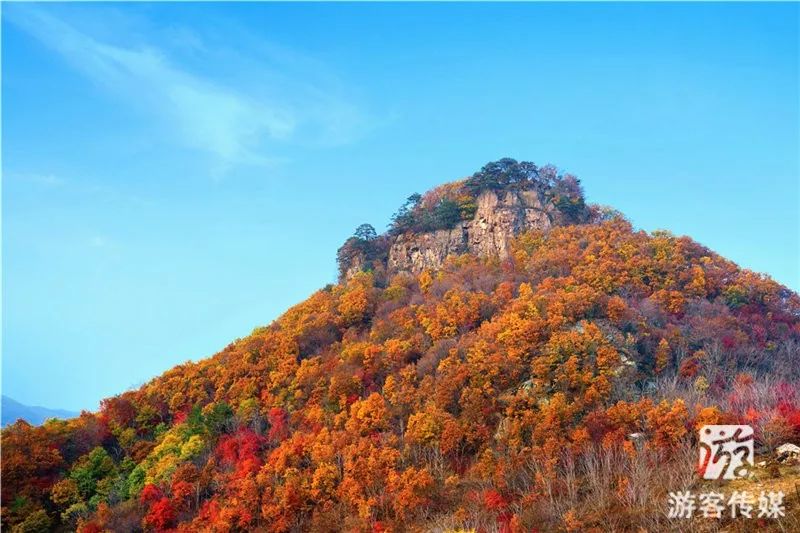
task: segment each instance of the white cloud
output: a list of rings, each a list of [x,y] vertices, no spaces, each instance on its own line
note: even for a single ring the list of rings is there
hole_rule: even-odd
[[[50,173],[13,173],[7,176],[13,179],[26,182],[45,187],[57,187],[65,184],[65,180],[57,175]]]
[[[151,44],[121,45],[94,36],[41,7],[15,5],[5,11],[11,21],[62,56],[74,68],[124,101],[147,111],[152,119],[159,120],[182,145],[209,153],[221,167],[242,164],[264,164],[270,161],[270,143],[304,141],[303,137],[346,142],[357,136],[365,121],[358,107],[342,98],[339,86],[309,86],[306,80],[272,72],[266,68],[264,78],[243,86],[234,87],[180,65],[170,58],[167,50]],[[197,35],[186,33],[182,38],[184,48],[188,34],[192,37],[191,48],[195,53],[210,53]],[[287,53],[284,59],[291,60],[294,55]],[[245,58],[249,63],[258,59]]]

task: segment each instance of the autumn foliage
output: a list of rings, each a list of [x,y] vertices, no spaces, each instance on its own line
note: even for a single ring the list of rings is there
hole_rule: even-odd
[[[636,231],[620,216],[519,235],[507,261],[469,256],[452,257],[442,271],[386,276],[362,272],[343,283],[320,290],[273,322],[204,361],[177,366],[138,389],[104,401],[99,412],[33,427],[21,421],[2,431],[2,520],[8,531],[24,531],[33,522],[74,530],[281,531],[398,531],[408,526],[517,531],[597,528],[608,509],[635,507],[636,476],[610,479],[608,498],[590,510],[565,505],[561,513],[545,512],[546,501],[560,506],[569,490],[570,468],[590,477],[595,454],[604,449],[632,469],[638,459],[661,465],[682,452],[698,424],[727,420],[753,423],[764,448],[800,435],[800,400],[797,393],[800,302],[797,295],[767,278],[742,269],[686,237]],[[643,446],[630,440],[637,433],[644,435]],[[761,376],[773,376],[765,389]]]

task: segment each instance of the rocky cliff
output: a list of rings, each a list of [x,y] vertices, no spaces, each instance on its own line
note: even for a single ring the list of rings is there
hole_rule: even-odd
[[[337,252],[341,280],[346,280],[365,269],[389,276],[402,272],[417,274],[426,269],[438,270],[450,255],[472,254],[503,259],[509,255],[509,243],[514,236],[531,229],[547,230],[556,225],[583,223],[589,219],[591,210],[584,202],[583,192],[578,179],[568,174],[561,174],[552,166],[539,167],[532,163],[505,158],[488,164],[471,176],[463,180],[444,184],[422,195],[412,194],[393,217],[389,231],[379,237],[371,225],[362,224]]]
[[[436,269],[442,266],[447,256],[468,253],[484,256],[496,256],[502,259],[508,256],[510,238],[528,229],[548,229],[553,223],[553,210],[539,191],[531,189],[514,191],[483,191],[476,200],[477,208],[473,219],[461,222],[453,228],[417,234],[407,233],[397,236],[390,246],[387,261],[388,270],[393,273],[402,272],[418,273],[425,269]]]

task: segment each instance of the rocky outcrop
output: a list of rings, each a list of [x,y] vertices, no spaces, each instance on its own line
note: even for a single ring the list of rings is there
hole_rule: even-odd
[[[786,443],[776,448],[775,457],[779,463],[796,464],[800,463],[800,446],[790,443]]]
[[[506,258],[510,252],[509,247],[510,241],[515,235],[530,229],[550,229],[559,214],[538,188],[520,190],[484,191],[476,199],[476,209],[473,219],[460,222],[453,228],[419,233],[409,232],[388,238],[379,261],[388,274],[404,272],[418,273],[426,269],[437,269],[442,267],[448,256],[468,253],[483,256]],[[351,256],[343,267],[343,278],[348,279],[373,263],[360,253]]]
[[[348,280],[358,273],[363,271],[368,268],[369,264],[364,253],[358,253],[351,257],[344,271],[340,273],[340,279]]]
[[[504,191],[483,191],[476,200],[477,207],[474,218],[460,223],[453,229],[417,234],[410,233],[398,236],[389,249],[387,268],[392,272],[405,272],[418,273],[425,269],[435,269],[441,267],[448,256],[469,253],[481,256],[496,256],[502,259],[509,255],[509,243],[511,238],[523,231],[531,229],[547,229],[552,225],[553,209],[545,201],[537,189]]]

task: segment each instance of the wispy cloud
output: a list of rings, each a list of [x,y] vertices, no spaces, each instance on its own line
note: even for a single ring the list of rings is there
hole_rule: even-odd
[[[218,77],[203,74],[176,60],[177,51],[142,40],[140,35],[136,44],[112,43],[108,35],[101,37],[57,15],[50,8],[17,5],[5,11],[11,21],[60,55],[74,68],[127,103],[144,110],[169,129],[170,136],[185,146],[208,153],[223,167],[241,164],[263,165],[271,160],[271,150],[277,143],[304,142],[310,131],[316,139],[346,142],[356,137],[365,124],[364,115],[356,105],[341,96],[341,91],[333,84],[312,84],[293,73],[276,76],[274,70],[265,68],[263,79],[250,79],[248,83],[235,86]],[[211,54],[198,34],[172,30],[172,46],[191,48],[194,54]],[[291,62],[293,53],[287,51],[283,58]],[[258,62],[258,58],[244,58],[249,62]]]
[[[51,173],[21,173],[13,172],[5,176],[10,179],[34,184],[39,186],[48,187],[58,187],[65,184],[65,180],[61,177]]]

